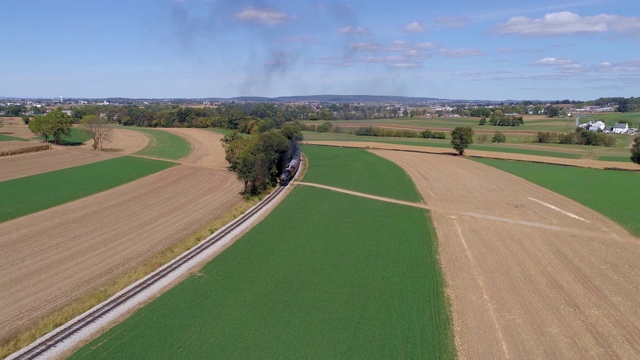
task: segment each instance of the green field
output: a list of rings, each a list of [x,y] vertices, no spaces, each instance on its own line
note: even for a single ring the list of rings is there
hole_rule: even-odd
[[[375,137],[363,136],[359,136],[348,134],[324,133],[304,132],[304,139],[310,141],[343,141],[360,142],[383,143],[403,145],[419,146],[443,148],[451,149],[450,140],[410,138]],[[491,151],[509,153],[516,153],[561,158],[580,158],[581,154],[575,150],[578,149],[586,152],[586,147],[568,146],[566,151],[557,145],[539,145],[538,148],[528,148],[512,147],[508,144],[501,144],[495,145],[474,143],[468,149],[475,150]],[[593,150],[593,147],[588,148]]]
[[[0,134],[0,141],[30,141],[27,139],[17,137],[9,136],[11,135]]]
[[[92,138],[86,130],[74,127],[71,130],[70,136],[64,137],[63,136],[61,145],[74,146],[80,145]],[[36,138],[44,142],[44,137],[40,136]],[[53,142],[53,138],[49,138],[49,142]]]
[[[191,152],[191,147],[188,141],[177,135],[167,132],[159,130],[134,127],[127,127],[127,129],[138,131],[146,134],[149,138],[149,143],[145,148],[136,153],[136,155],[146,156],[172,160],[177,160],[185,157]]]
[[[408,175],[402,169],[392,162],[381,158],[363,149],[329,147],[305,145],[302,150],[309,160],[310,166],[304,178],[305,182],[317,183],[375,195],[416,202],[420,201],[421,197]]]
[[[104,191],[174,166],[173,163],[133,157],[122,157],[108,160],[16,179],[0,182],[0,192],[3,200],[0,206],[0,222],[6,221],[69,202],[100,192]]]
[[[607,216],[620,224],[636,236],[640,236],[640,216],[638,210],[638,204],[640,204],[640,193],[636,190],[640,182],[640,172],[601,170],[522,162],[488,159],[474,159],[474,160],[497,168],[513,174],[572,199]]]
[[[448,118],[425,118],[419,117],[355,120],[332,120],[330,121],[334,127],[343,127],[347,126],[352,129],[362,126],[387,127],[412,127],[437,131],[444,131],[448,132],[456,127],[465,126],[471,127],[476,131],[500,131],[507,132],[511,131],[520,132],[536,132],[540,131],[547,132],[565,132],[572,131],[575,127],[575,118],[548,118],[540,116],[524,116],[524,124],[516,127],[504,126],[478,125],[480,118],[470,117]],[[325,121],[301,121],[306,125],[320,125]]]
[[[336,193],[328,190],[298,186],[270,215],[201,270],[74,354],[71,359],[398,359],[406,358],[455,359],[455,349],[443,282],[438,262],[434,228],[424,210]]]

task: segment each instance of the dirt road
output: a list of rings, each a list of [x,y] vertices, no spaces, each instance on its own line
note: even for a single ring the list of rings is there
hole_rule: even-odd
[[[397,163],[410,175],[430,208],[438,235],[440,257],[452,306],[456,343],[461,359],[527,358],[546,359],[591,358],[640,358],[640,265],[640,240],[607,218],[573,201],[504,172],[460,157],[379,150],[371,151]]]
[[[181,165],[99,194],[0,224],[0,340],[31,325],[38,319],[67,304],[74,299],[93,292],[167,247],[185,238],[228,211],[240,202],[242,185],[230,171],[200,166]],[[209,152],[200,152],[202,158],[190,157],[194,163],[219,163],[220,151],[208,160]],[[204,136],[221,147],[219,134],[207,131]]]

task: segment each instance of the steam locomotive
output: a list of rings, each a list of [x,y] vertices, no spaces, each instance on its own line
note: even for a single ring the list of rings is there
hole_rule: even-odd
[[[280,177],[279,182],[281,186],[286,186],[294,177],[299,169],[301,156],[299,150],[297,150],[289,164]]]

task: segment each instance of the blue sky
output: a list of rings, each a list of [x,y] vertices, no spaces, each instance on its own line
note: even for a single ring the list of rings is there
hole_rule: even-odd
[[[395,95],[461,99],[567,99],[584,100],[613,96],[640,96],[640,2],[633,0],[538,1],[534,2],[456,0],[408,1],[199,0],[3,0],[0,27],[3,49],[0,59],[0,96],[37,97],[212,97],[341,94]]]

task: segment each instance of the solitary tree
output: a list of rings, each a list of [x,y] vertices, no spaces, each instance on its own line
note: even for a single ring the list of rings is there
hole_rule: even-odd
[[[94,141],[93,146],[93,150],[98,149],[103,150],[103,146],[104,142],[110,142],[112,134],[112,129],[108,126],[105,118],[95,115],[85,115],[82,119],[81,123],[83,128],[88,132]]]
[[[456,127],[451,133],[452,141],[451,139],[451,144],[456,151],[461,155],[463,155],[465,150],[469,145],[473,143],[473,139],[474,133],[471,127]]]
[[[639,164],[640,164],[640,136],[636,136],[634,139],[631,150],[631,159],[634,163]]]

